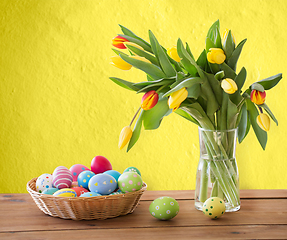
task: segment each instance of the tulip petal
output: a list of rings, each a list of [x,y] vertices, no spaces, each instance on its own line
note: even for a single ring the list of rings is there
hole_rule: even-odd
[[[118,147],[120,148],[118,149],[121,149],[128,143],[131,138],[133,133],[131,127],[129,126],[127,126],[123,128],[120,134]]]
[[[109,59],[111,60],[110,64],[122,70],[130,70],[132,66],[132,65],[126,62],[119,56],[114,56]]]
[[[177,107],[186,99],[188,95],[188,90],[187,92],[186,88],[183,88],[179,90],[175,92],[174,92],[169,96],[168,103],[170,109],[173,109]]]
[[[263,113],[262,113],[258,115],[256,119],[256,121],[258,125],[261,129],[265,131],[269,131],[270,127],[270,119],[268,115]]]

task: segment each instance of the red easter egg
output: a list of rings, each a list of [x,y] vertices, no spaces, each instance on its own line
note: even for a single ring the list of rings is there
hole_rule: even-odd
[[[112,166],[108,159],[102,156],[97,156],[93,158],[91,164],[91,171],[95,173],[96,174],[106,172],[104,171],[112,170]]]
[[[77,197],[80,197],[83,193],[88,192],[90,192],[88,190],[82,187],[73,187],[72,189],[77,193]]]

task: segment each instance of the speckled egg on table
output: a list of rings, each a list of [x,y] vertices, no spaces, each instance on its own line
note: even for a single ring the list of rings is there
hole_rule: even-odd
[[[69,169],[63,166],[60,166],[56,168],[53,173],[53,186],[59,189],[65,188],[69,188],[72,184],[73,178],[71,173]]]
[[[225,202],[221,198],[215,197],[211,197],[205,201],[203,205],[202,210],[205,215],[206,216],[213,219],[217,219],[222,216],[225,212]]]
[[[83,193],[80,197],[89,197],[102,196],[101,194],[94,192],[87,192]]]
[[[76,192],[72,189],[68,188],[64,188],[60,190],[59,190],[53,194],[53,196],[62,197],[77,197],[77,196]]]
[[[36,191],[38,191],[40,193],[44,191],[44,190],[52,187],[53,180],[53,176],[50,174],[47,173],[43,174],[39,177],[37,178],[36,183]]]
[[[118,185],[120,190],[124,193],[126,193],[140,190],[143,184],[143,182],[141,177],[138,173],[131,171],[133,172],[126,172],[121,175],[118,180]]]
[[[139,170],[135,167],[129,167],[125,169],[123,173],[128,172],[135,172],[139,174],[141,177],[141,174]]]
[[[95,177],[95,173],[94,173],[91,171],[86,170],[86,171],[81,172],[78,176],[78,185],[81,187],[88,189],[88,184],[90,180],[94,175]]]
[[[114,177],[113,177],[110,175],[102,173],[103,174],[97,174],[90,179],[89,184],[89,188],[91,192],[96,192],[102,194],[102,195],[106,195],[111,193],[115,190],[117,186],[117,182]]]
[[[155,199],[149,206],[149,211],[153,217],[154,217],[161,220],[168,220],[173,218],[178,214],[179,210],[179,205],[177,201],[173,198],[166,196]]]
[[[71,171],[73,177],[73,181],[77,181],[78,175],[82,172],[87,170],[91,170],[89,168],[81,164],[77,164],[73,165],[69,170]]]

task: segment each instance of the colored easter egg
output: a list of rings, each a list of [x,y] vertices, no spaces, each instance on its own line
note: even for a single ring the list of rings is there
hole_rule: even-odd
[[[78,176],[78,185],[81,187],[88,189],[88,184],[90,180],[95,174],[91,171],[86,170],[86,171],[81,172]]]
[[[115,178],[116,181],[118,181],[119,176],[120,178],[121,173],[115,170],[107,170],[109,171],[105,171],[104,174],[106,174],[110,175]]]
[[[118,195],[123,194],[121,191],[117,191],[110,194],[111,195]]]
[[[43,194],[52,195],[60,189],[56,188],[55,188],[51,187],[53,188],[48,188],[42,192]]]
[[[78,197],[80,197],[83,193],[88,192],[90,192],[88,190],[82,187],[73,187],[75,188],[70,188],[72,189],[76,192]]]
[[[40,193],[44,191],[44,190],[52,187],[53,180],[53,176],[50,174],[47,173],[43,174],[39,177],[37,178],[36,183],[36,191],[38,191]]]
[[[112,170],[112,166],[108,159],[102,156],[97,156],[93,158],[91,164],[91,171],[95,173],[95,174],[102,173],[109,170]]]
[[[76,192],[72,189],[68,188],[63,188],[63,189],[56,191],[53,195],[53,196],[64,197],[77,197],[77,196]]]
[[[128,168],[123,171],[126,172],[135,172],[139,174],[141,177],[141,174],[139,170],[135,167],[128,167]]]
[[[89,168],[81,164],[77,164],[73,165],[69,170],[71,171],[73,177],[73,181],[77,181],[78,176],[81,172],[86,170],[90,170]]]
[[[79,186],[77,181],[73,181],[71,187],[71,188],[78,187]]]
[[[177,215],[179,211],[179,206],[178,202],[174,199],[170,197],[165,196],[156,199],[151,203],[149,207],[149,211],[153,217],[154,217],[161,220],[167,220],[171,219]]]
[[[89,188],[91,192],[96,192],[101,194],[102,195],[110,194],[111,193],[115,190],[117,186],[117,182],[114,177],[110,176],[111,175],[100,173],[102,174],[98,174],[92,177],[89,182]]]
[[[221,198],[215,197],[211,197],[205,201],[203,205],[202,210],[205,216],[206,216],[213,219],[217,219],[221,217],[225,212],[225,202]]]
[[[124,193],[136,191],[141,189],[143,182],[141,177],[138,173],[134,172],[125,172],[119,177],[118,182],[119,189]]]
[[[80,197],[89,197],[102,196],[101,194],[94,192],[87,192],[83,193]]]
[[[69,188],[72,184],[72,182],[73,178],[71,173],[68,168],[67,168],[63,166],[60,166],[56,168],[53,173],[53,186],[59,189],[65,188]]]

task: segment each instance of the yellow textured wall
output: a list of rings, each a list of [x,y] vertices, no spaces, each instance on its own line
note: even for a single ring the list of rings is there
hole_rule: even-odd
[[[142,95],[120,88],[107,78],[113,76],[136,82],[145,80],[144,74],[136,69],[126,72],[109,65],[109,57],[114,55],[111,49],[111,39],[120,32],[119,24],[123,25],[148,41],[148,29],[151,29],[163,46],[168,47],[174,45],[179,37],[190,44],[192,51],[197,58],[204,47],[206,33],[213,22],[220,19],[222,29],[231,28],[238,42],[244,38],[248,39],[241,56],[238,68],[246,66],[248,79],[245,88],[253,82],[283,72],[283,79],[277,87],[267,92],[267,103],[279,121],[278,127],[272,122],[266,151],[262,150],[252,130],[244,142],[237,147],[237,158],[240,175],[240,189],[267,188],[287,188],[286,135],[286,78],[287,20],[287,1],[283,0],[264,1],[182,0],[48,0],[0,0],[0,7],[0,193],[26,192],[25,185],[32,177],[37,177],[43,173],[52,173],[57,166],[62,165],[69,167],[78,162],[88,166],[95,155],[105,155],[111,162],[114,169],[121,171],[130,166],[135,166],[140,169],[149,190],[184,189],[194,189],[199,150],[197,127],[175,114],[171,115],[164,119],[160,128],[155,131],[143,131],[139,141],[129,153],[117,148],[119,134],[122,128],[128,124],[139,106]]]

